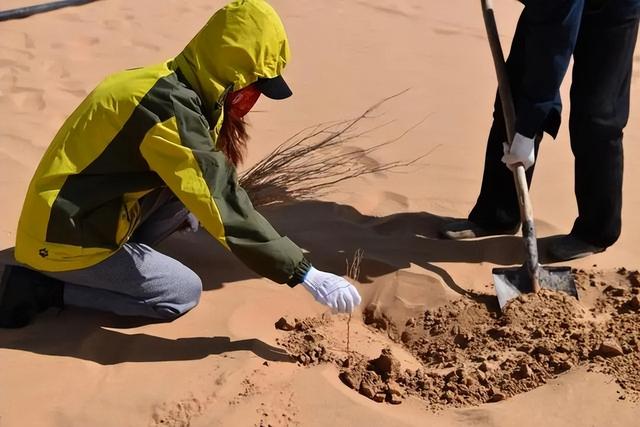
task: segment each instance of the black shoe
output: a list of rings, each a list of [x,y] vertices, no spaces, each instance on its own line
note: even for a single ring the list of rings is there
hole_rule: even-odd
[[[567,261],[585,257],[605,251],[607,247],[596,246],[589,243],[585,242],[570,234],[569,234],[550,244],[549,249],[550,254],[556,261]]]
[[[440,235],[444,238],[455,240],[468,239],[499,235],[515,235],[519,230],[521,225],[517,225],[515,228],[499,229],[486,229],[471,221],[467,220],[456,220],[445,224],[440,230]]]
[[[30,269],[18,266],[5,266],[0,285],[0,328],[19,328],[27,325],[39,313],[50,307],[63,308],[63,282],[49,277]]]

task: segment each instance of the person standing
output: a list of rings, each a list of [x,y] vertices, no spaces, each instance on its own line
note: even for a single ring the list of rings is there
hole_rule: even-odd
[[[462,239],[504,234],[515,234],[519,228],[519,206],[510,168],[519,163],[525,166],[530,185],[540,141],[544,132],[555,138],[560,125],[561,103],[559,89],[572,57],[574,61],[570,97],[571,102],[569,124],[572,151],[575,159],[575,192],[578,209],[578,216],[571,231],[550,246],[550,253],[556,260],[569,260],[601,252],[616,242],[621,232],[623,161],[623,132],[629,117],[630,89],[640,10],[640,0],[523,0],[524,7],[518,23],[507,62],[507,68],[516,108],[516,132],[511,149],[506,144],[506,134],[502,110],[499,99],[495,103],[493,124],[488,139],[481,192],[467,220],[452,221],[443,226],[440,234],[449,239]]]

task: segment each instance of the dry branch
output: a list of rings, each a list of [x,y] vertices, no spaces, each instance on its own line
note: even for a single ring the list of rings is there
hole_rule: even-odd
[[[427,154],[408,161],[392,161],[384,163],[373,162],[368,158],[374,152],[399,140],[425,120],[418,123],[394,138],[367,148],[348,147],[348,144],[385,126],[389,123],[359,131],[362,122],[375,117],[373,113],[384,103],[406,92],[404,91],[384,99],[369,108],[356,118],[349,120],[320,124],[297,133],[280,145],[262,160],[241,175],[240,184],[246,190],[255,206],[259,206],[290,201],[317,198],[323,195],[335,185],[343,181],[370,174],[403,168],[414,164]]]
[[[351,264],[346,260],[347,264],[347,268],[346,275],[356,281],[359,281],[361,263],[364,253],[363,249],[360,248],[355,251]]]

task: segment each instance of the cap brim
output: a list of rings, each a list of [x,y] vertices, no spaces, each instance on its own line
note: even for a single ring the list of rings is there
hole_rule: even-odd
[[[273,78],[262,78],[258,79],[255,85],[259,91],[267,97],[272,99],[279,100],[287,98],[291,96],[293,93],[281,75]]]

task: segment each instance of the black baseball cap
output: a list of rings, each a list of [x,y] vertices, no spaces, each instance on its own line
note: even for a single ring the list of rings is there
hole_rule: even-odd
[[[292,92],[290,88],[285,81],[282,76],[277,76],[273,78],[260,78],[256,81],[255,85],[258,90],[267,97],[272,99],[279,100],[287,98],[291,96]]]

